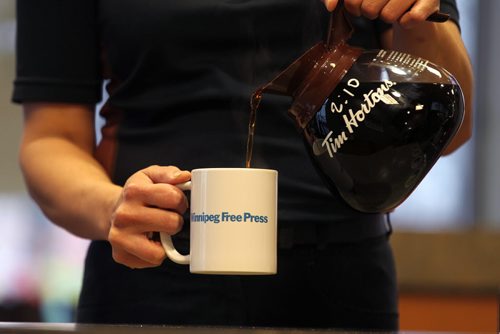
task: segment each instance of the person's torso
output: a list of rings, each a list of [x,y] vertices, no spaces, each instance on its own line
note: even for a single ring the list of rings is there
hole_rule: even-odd
[[[116,183],[121,184],[135,171],[153,164],[174,165],[187,170],[202,167],[243,167],[245,162],[250,100],[253,91],[271,79],[310,47],[324,39],[329,16],[321,1],[307,0],[263,0],[243,1],[213,0],[159,1],[106,0],[99,3],[99,21],[102,45],[103,71],[109,80],[108,89],[110,97],[101,113],[108,120],[108,127],[103,130],[103,141],[98,149],[98,156],[105,157],[105,164]],[[252,166],[258,168],[270,168],[279,170],[279,207],[281,220],[325,222],[359,215],[347,207],[337,194],[332,194],[324,185],[311,164],[299,132],[287,113],[290,101],[284,97],[266,96],[258,112]],[[370,31],[371,35],[363,35],[365,42],[376,43],[374,32]]]

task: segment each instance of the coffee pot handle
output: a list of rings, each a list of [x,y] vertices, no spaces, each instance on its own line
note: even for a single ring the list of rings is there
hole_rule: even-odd
[[[347,42],[352,35],[354,30],[348,15],[344,7],[344,0],[339,0],[339,1],[334,11],[331,13],[330,18],[327,38],[326,43],[327,48],[330,50],[334,49],[338,45]],[[431,22],[442,23],[448,21],[451,15],[437,11],[427,17],[427,21]],[[411,6],[408,10],[411,10]]]
[[[326,41],[326,46],[329,50],[333,50],[340,44],[346,43],[352,35],[354,30],[349,18],[344,7],[344,0],[339,0],[339,1],[334,11],[330,15],[329,25],[328,30],[328,35]]]

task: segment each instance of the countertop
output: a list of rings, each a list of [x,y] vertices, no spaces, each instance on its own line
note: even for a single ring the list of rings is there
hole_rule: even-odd
[[[189,334],[193,333],[208,334],[283,334],[287,333],[298,334],[316,334],[339,333],[346,332],[333,329],[330,330],[320,329],[267,328],[216,327],[174,326],[157,326],[135,325],[100,325],[86,324],[64,323],[26,323],[0,322],[0,333],[5,334],[16,333],[14,334],[27,333],[51,333],[56,334],[75,333],[104,334],[128,334],[132,333],[161,334]]]

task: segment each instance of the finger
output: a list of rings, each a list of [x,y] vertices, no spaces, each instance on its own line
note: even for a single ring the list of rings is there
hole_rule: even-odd
[[[190,179],[190,171],[183,171],[178,168],[174,166],[151,166],[147,168],[140,171],[142,173],[150,179],[154,183],[160,183],[177,184],[189,181]]]
[[[400,19],[412,6],[416,0],[393,0],[388,2],[387,2],[383,9],[382,9],[380,13],[379,18],[388,23],[397,23]]]
[[[344,6],[347,11],[351,14],[355,16],[360,16],[362,15],[361,6],[363,2],[363,0],[345,0],[344,2]]]
[[[337,7],[338,3],[339,0],[321,0],[324,2],[327,9],[327,10],[331,12],[332,11]]]
[[[152,208],[140,206],[136,206],[122,205],[115,211],[112,222],[112,229],[117,229],[132,234],[141,234],[152,231],[165,232],[172,235],[178,233],[182,228],[184,221],[182,216],[175,212],[156,208]]]
[[[128,234],[125,235],[120,231],[116,229],[111,229],[108,239],[113,248],[113,257],[116,261],[127,265],[127,263],[140,267],[140,260],[143,261],[142,266],[158,266],[163,262],[166,256],[164,249],[157,241],[149,240],[145,234],[132,235]],[[134,257],[136,258],[134,262]]]
[[[183,191],[173,185],[160,183],[156,184],[144,183],[137,182],[134,180],[129,180],[123,190],[123,198],[125,202],[140,203],[146,206],[173,210],[181,214],[185,212],[188,207],[188,201]]]
[[[415,3],[411,9],[403,15],[399,20],[399,24],[405,28],[411,28],[421,23],[426,21],[429,16],[434,13],[439,11],[440,7],[439,5],[439,1],[431,0],[433,1],[427,0],[420,0]]]
[[[372,20],[377,18],[382,10],[389,0],[365,0],[361,5],[361,14],[365,17]]]
[[[147,262],[129,253],[122,251],[117,251],[113,250],[112,256],[114,261],[121,264],[126,266],[132,269],[139,269],[150,268],[158,266],[158,265]]]

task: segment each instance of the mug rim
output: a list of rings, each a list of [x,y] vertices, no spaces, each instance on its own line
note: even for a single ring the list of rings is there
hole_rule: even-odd
[[[278,171],[274,169],[262,168],[257,168],[249,167],[251,168],[241,167],[208,167],[206,168],[196,168],[192,170],[191,169],[191,173],[197,172],[224,171],[228,171],[249,172],[254,172],[267,173],[273,173],[277,174],[279,172]]]

